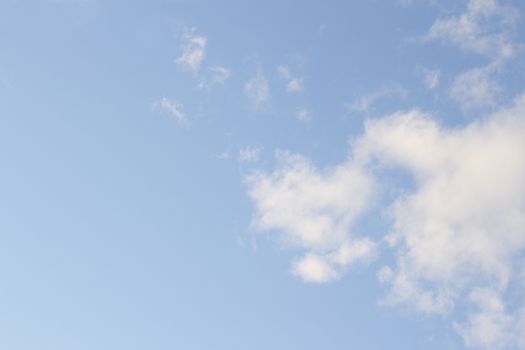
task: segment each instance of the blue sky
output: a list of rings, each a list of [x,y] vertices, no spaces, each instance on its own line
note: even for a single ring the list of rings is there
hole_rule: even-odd
[[[4,349],[467,349],[525,349],[525,109],[524,2],[500,0],[285,1],[117,0],[4,0],[0,4],[0,348]]]

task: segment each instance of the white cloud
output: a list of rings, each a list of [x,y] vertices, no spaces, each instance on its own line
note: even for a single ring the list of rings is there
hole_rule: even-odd
[[[494,294],[500,299],[513,277],[514,255],[525,248],[525,148],[525,96],[521,96],[513,108],[502,110],[484,122],[474,122],[463,129],[443,129],[428,116],[416,111],[395,114],[387,118],[367,122],[365,136],[356,143],[356,156],[367,161],[374,159],[386,167],[402,167],[412,173],[416,187],[414,191],[398,198],[391,206],[392,229],[397,249],[398,261],[391,277],[391,292],[387,301],[407,303],[426,313],[447,314],[465,291],[488,286],[495,288]],[[482,309],[482,315],[472,315],[467,328],[458,328],[468,344],[477,344],[489,348],[502,337],[497,334],[508,334],[502,309],[498,312]],[[497,329],[492,335],[475,331],[488,322],[492,322]]]
[[[361,261],[365,262],[369,262],[375,259],[377,252],[377,248],[376,243],[371,240],[367,238],[362,238],[360,239],[356,239],[350,242],[347,242],[341,245],[336,251],[329,255],[329,258],[332,263],[342,266],[347,266],[355,263]]]
[[[466,71],[456,77],[450,89],[450,96],[460,105],[463,110],[467,110],[475,108],[486,107],[495,107],[499,95],[502,89],[498,83],[494,80],[491,67],[487,67],[479,68],[475,68]]]
[[[188,121],[186,115],[184,111],[184,106],[180,102],[164,97],[153,103],[153,110],[160,110],[165,112],[172,118],[176,120],[179,124],[183,125],[187,125]]]
[[[269,86],[268,81],[259,69],[256,75],[246,82],[244,87],[244,91],[249,100],[252,105],[256,108],[268,102],[270,98],[270,90]]]
[[[519,348],[521,349],[525,349],[525,307],[523,307],[520,312],[518,320],[518,325],[515,332],[518,338],[517,343]]]
[[[498,349],[507,349],[515,344],[512,338],[515,336],[513,328],[514,321],[512,317],[506,313],[504,302],[501,299],[500,294],[489,289],[475,289],[470,293],[469,298],[472,303],[477,307],[478,311],[470,315],[466,324],[455,324],[455,328],[464,340],[466,345],[472,347],[497,350]]]
[[[303,78],[294,78],[290,80],[287,85],[286,92],[290,93],[303,91],[304,89],[303,82]]]
[[[423,68],[421,71],[423,83],[428,90],[432,90],[438,87],[439,84],[441,79],[441,71],[438,69],[429,69]]]
[[[513,40],[519,17],[518,12],[510,6],[501,4],[496,0],[467,0],[464,12],[458,15],[439,18],[433,24],[425,36],[425,40],[438,40],[458,47],[463,50],[487,57],[491,60],[486,66],[474,68],[467,70],[456,77],[450,89],[450,95],[460,106],[463,111],[467,111],[476,108],[494,107],[501,89],[495,78],[499,72],[500,68],[514,56],[518,46]],[[435,81],[435,76],[425,75],[424,80],[426,87],[432,90],[434,82],[439,83],[439,75]]]
[[[377,244],[370,239],[364,238],[362,239],[356,239],[341,244],[339,248],[332,252],[327,254],[316,254],[309,252],[303,257],[292,264],[292,273],[307,282],[322,283],[330,281],[339,278],[344,268],[360,262],[364,263],[368,263],[375,259],[377,255]]]
[[[208,90],[215,85],[221,85],[225,83],[229,79],[231,75],[231,70],[225,67],[219,66],[209,66],[208,69],[208,76],[202,78],[198,84],[198,88]]]
[[[382,266],[380,270],[378,271],[377,276],[379,282],[384,283],[391,282],[393,278],[393,272],[391,268],[387,266]]]
[[[396,273],[390,267],[384,266],[378,273],[378,278],[383,284],[390,283],[391,289],[388,295],[381,302],[381,304],[388,305],[393,305],[401,303],[407,303],[419,311],[425,314],[434,314],[445,315],[450,312],[454,305],[451,293],[449,291],[438,286],[434,290],[424,289],[414,280],[411,275],[406,273],[404,268],[400,268]]]
[[[516,30],[519,17],[517,10],[507,5],[502,5],[496,0],[468,0],[466,9],[462,14],[438,19],[434,22],[426,36],[426,40],[440,40],[454,45],[464,50],[488,57],[491,61],[485,66],[467,70],[456,77],[450,91],[451,97],[460,104],[462,110],[466,111],[473,108],[490,107],[494,106],[501,89],[495,79],[501,67],[513,57],[518,47],[512,37]]]
[[[509,308],[504,297],[512,291],[525,299],[522,287],[524,262],[515,258],[525,250],[525,94],[511,108],[501,109],[490,117],[463,127],[447,128],[439,125],[430,115],[414,110],[366,121],[364,134],[353,142],[348,160],[332,168],[318,170],[304,157],[281,152],[279,156],[281,163],[272,174],[256,173],[247,180],[250,195],[256,206],[255,227],[262,230],[276,230],[284,241],[305,251],[305,258],[294,264],[293,271],[306,281],[323,282],[339,277],[344,270],[339,264],[351,264],[353,259],[345,258],[344,247],[366,239],[356,237],[353,225],[373,203],[373,198],[380,195],[378,184],[387,185],[390,170],[402,170],[407,174],[406,185],[386,208],[376,208],[389,213],[390,230],[385,238],[396,256],[395,265],[381,268],[379,278],[389,289],[383,303],[409,305],[425,314],[439,314],[450,318],[458,302],[468,302],[479,311],[466,311],[467,321],[463,323],[452,320],[467,345],[493,349],[508,340],[509,347],[516,347],[519,340],[525,338],[523,331],[515,331],[525,318],[520,323],[519,307]],[[371,240],[371,249],[362,255],[354,253],[347,256],[360,256],[355,260],[362,261],[378,252]],[[393,188],[383,188],[391,194]]]
[[[322,283],[327,282],[336,278],[337,276],[336,272],[330,264],[324,257],[310,253],[304,257],[294,262],[292,266],[292,273],[307,282],[318,283]]]
[[[182,38],[181,51],[181,55],[176,59],[176,63],[180,65],[184,69],[189,71],[195,74],[200,70],[201,64],[204,59],[206,54],[206,49],[207,39],[205,36],[195,35],[196,28],[186,29]]]
[[[282,65],[277,68],[279,74],[286,82],[286,92],[289,93],[293,93],[300,92],[304,90],[304,79],[305,78],[301,77],[292,76],[287,66],[282,66]]]
[[[357,214],[362,212],[370,199],[374,188],[371,180],[360,169],[350,162],[324,171],[319,171],[304,157],[284,152],[278,152],[277,157],[280,163],[277,170],[269,174],[258,172],[252,174],[246,179],[251,197],[256,205],[257,213],[253,223],[256,228],[262,230],[276,229],[281,232],[280,237],[286,244],[302,248],[308,257],[317,256],[295,264],[293,271],[307,281],[314,280],[318,281],[336,278],[339,269],[358,261],[368,261],[374,252],[373,243],[367,240],[363,241],[349,233]],[[308,272],[309,268],[313,269],[312,276]]]
[[[223,152],[211,155],[211,158],[213,158],[221,160],[229,160],[231,157],[231,155],[229,151],[223,151]]]
[[[312,119],[312,113],[306,108],[298,108],[296,111],[296,119],[302,122],[310,122]]]
[[[238,159],[241,162],[255,162],[259,160],[262,149],[261,147],[249,146],[245,147],[244,147],[239,150]]]
[[[515,46],[510,38],[510,35],[514,29],[517,22],[518,17],[515,10],[507,6],[501,6],[497,0],[468,0],[466,11],[459,16],[455,16],[439,19],[434,22],[425,38],[432,40],[441,40],[455,45],[464,50],[488,56],[495,60],[503,60],[512,56],[515,50]]]
[[[191,72],[197,81],[197,89],[209,90],[214,86],[223,84],[232,76],[232,71],[228,68],[223,66],[215,65],[208,66],[205,70],[201,69],[206,55],[207,37],[200,35],[196,35],[196,28],[186,28],[182,34],[181,51],[181,55],[176,59],[176,63],[185,70]]]
[[[285,66],[281,65],[277,67],[277,70],[280,76],[287,80],[291,78],[291,75],[287,66]]]
[[[345,109],[349,112],[369,112],[374,103],[381,99],[389,97],[397,97],[406,98],[406,92],[403,88],[395,84],[391,85],[384,86],[369,94],[358,97],[353,102],[349,103],[345,103]]]

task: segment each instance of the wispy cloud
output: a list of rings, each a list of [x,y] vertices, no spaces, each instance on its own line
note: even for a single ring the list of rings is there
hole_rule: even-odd
[[[302,122],[310,122],[312,119],[312,114],[310,110],[306,108],[302,107],[297,109],[295,115],[297,120],[298,120]]]
[[[279,74],[286,82],[286,92],[289,93],[295,93],[300,92],[304,90],[304,78],[302,77],[292,76],[288,67],[282,65],[277,68]]]
[[[206,57],[206,47],[208,40],[206,36],[196,34],[196,28],[185,28],[182,35],[181,46],[180,48],[181,52],[180,56],[176,59],[176,63],[183,69],[192,73],[197,83],[197,88],[203,90],[208,90],[217,85],[222,85],[231,77],[232,73],[231,69],[218,65],[209,65],[207,69],[203,69],[203,63]]]
[[[519,14],[515,9],[507,5],[502,5],[496,0],[468,0],[465,10],[460,14],[438,18],[432,25],[425,36],[425,40],[437,40],[457,47],[464,51],[470,52],[489,58],[489,63],[484,66],[469,69],[457,76],[454,80],[449,92],[452,99],[458,103],[463,111],[479,108],[494,107],[497,99],[502,90],[496,79],[502,68],[516,53],[518,44],[513,41],[513,36],[516,30]]]
[[[372,92],[372,93],[360,96],[353,101],[349,103],[345,103],[345,109],[349,112],[369,112],[373,105],[378,101],[385,98],[406,98],[407,93],[405,89],[400,86],[396,84],[386,85]]]
[[[492,59],[499,60],[508,58],[515,52],[515,46],[510,38],[510,34],[515,28],[518,19],[517,12],[513,9],[507,6],[500,5],[497,0],[468,0],[465,12],[458,16],[454,16],[441,18],[435,21],[426,36],[427,40],[440,40],[457,46],[464,50],[491,57]]]
[[[434,22],[425,36],[425,40],[438,40],[460,48],[465,51],[480,55],[489,59],[489,63],[483,66],[468,69],[456,77],[450,89],[450,95],[460,106],[463,111],[478,108],[493,107],[502,90],[496,79],[502,68],[515,54],[519,45],[513,40],[513,35],[516,31],[519,15],[515,9],[507,5],[502,5],[496,0],[466,0],[467,5],[463,13],[438,19]]]
[[[214,85],[221,85],[225,83],[229,79],[231,75],[231,70],[225,67],[219,66],[208,66],[208,72],[207,76],[202,77],[198,85],[198,88],[207,90],[211,89]]]
[[[269,84],[267,79],[259,69],[257,72],[251,79],[246,82],[244,86],[244,90],[245,94],[248,98],[253,107],[257,108],[266,103],[270,101],[270,91]]]
[[[420,71],[421,76],[424,86],[429,90],[433,90],[437,88],[439,86],[441,78],[441,72],[439,69],[435,69],[421,68]]]
[[[176,59],[176,63],[184,69],[189,71],[195,74],[200,70],[201,66],[206,54],[207,37],[195,34],[196,30],[195,28],[185,29],[182,37],[181,50],[181,55]]]
[[[231,157],[231,155],[229,151],[224,151],[222,152],[217,154],[213,154],[212,153],[211,158],[222,160],[229,160]]]
[[[450,89],[450,95],[461,107],[465,111],[477,108],[488,107],[494,107],[501,92],[502,88],[493,77],[493,69],[489,66],[487,67],[475,68],[465,71],[456,77]]]
[[[259,160],[262,149],[261,147],[255,146],[247,146],[240,149],[239,148],[238,161],[243,162],[256,162]]]
[[[175,100],[163,97],[153,103],[153,109],[162,111],[168,114],[169,117],[177,121],[180,125],[187,126],[189,123],[185,112],[184,111],[184,106],[179,102]]]

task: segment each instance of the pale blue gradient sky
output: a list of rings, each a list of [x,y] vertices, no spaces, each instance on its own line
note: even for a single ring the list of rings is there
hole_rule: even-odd
[[[464,13],[466,1],[442,1],[438,6],[422,0],[409,5],[396,1],[204,1],[1,0],[0,13],[0,348],[8,350],[135,349],[463,349],[466,345],[452,324],[469,306],[460,302],[450,316],[425,315],[405,305],[382,305],[380,301],[389,291],[376,280],[378,268],[395,260],[395,251],[386,251],[368,265],[357,265],[336,281],[311,285],[290,273],[290,262],[301,254],[301,247],[285,245],[276,232],[257,231],[252,223],[257,208],[247,194],[246,176],[255,170],[270,172],[275,168],[275,149],[300,153],[320,167],[337,165],[348,156],[348,143],[363,133],[363,121],[414,107],[430,112],[444,126],[460,126],[509,104],[525,87],[525,63],[521,43],[525,37],[523,21],[509,34],[517,53],[494,73],[501,87],[493,105],[464,109],[450,94],[455,77],[471,68],[491,64],[493,58],[435,40],[422,39],[437,18]],[[191,27],[193,35],[206,37],[205,56],[196,74],[176,63]],[[381,217],[383,205],[360,221],[357,230],[379,241],[389,229]],[[245,84],[259,73],[267,81],[268,99],[255,106],[245,94]],[[213,66],[228,67],[231,77],[206,89],[197,87]],[[187,122],[184,126],[156,104],[163,96],[180,104]],[[278,73],[278,66],[287,66],[291,75],[303,79],[303,91],[286,93],[286,78]],[[379,97],[363,112],[348,108],[355,100],[375,93]],[[425,87],[424,71],[440,70],[439,84],[433,89]],[[249,146],[260,151],[251,161],[239,161],[239,152]],[[500,1],[524,15],[524,1]],[[311,120],[297,120],[298,109],[308,110]],[[524,295],[510,293],[509,303],[520,303]],[[410,182],[402,172],[399,181],[410,188]]]

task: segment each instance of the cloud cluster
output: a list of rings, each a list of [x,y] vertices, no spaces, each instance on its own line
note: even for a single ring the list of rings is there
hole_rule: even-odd
[[[206,36],[196,34],[196,28],[185,28],[183,32],[180,49],[181,53],[175,62],[183,69],[192,73],[198,81],[197,89],[209,90],[215,85],[222,85],[229,79],[232,73],[231,70],[223,66],[215,65],[208,66],[206,70],[202,70],[201,68],[206,57],[206,48],[208,40]]]
[[[293,76],[290,72],[289,68],[286,66],[281,65],[277,69],[277,70],[279,74],[286,82],[286,92],[289,93],[295,93],[300,92],[304,90],[304,78],[300,77]]]
[[[516,10],[511,7],[502,5],[496,0],[468,0],[466,9],[461,15],[442,18],[436,20],[431,27],[425,37],[428,40],[437,40],[449,43],[467,52],[471,52],[486,57],[490,60],[487,65],[473,68],[458,75],[455,79],[450,90],[450,97],[457,102],[464,111],[468,111],[478,108],[494,107],[502,89],[495,78],[501,69],[515,54],[517,45],[512,38],[517,26],[519,16]]]
[[[462,128],[446,128],[438,124],[430,115],[414,110],[366,121],[364,134],[352,143],[348,159],[340,165],[324,170],[317,169],[304,157],[283,152],[278,153],[279,165],[273,173],[257,172],[248,177],[249,192],[256,208],[255,227],[262,230],[277,230],[284,242],[304,250],[304,256],[292,263],[292,272],[308,282],[326,282],[340,276],[345,267],[357,261],[370,261],[377,253],[377,245],[371,239],[354,233],[354,223],[372,207],[376,196],[386,197],[379,184],[392,183],[387,180],[392,171],[400,170],[407,174],[399,193],[388,205],[390,229],[384,240],[397,257],[395,265],[382,267],[378,276],[388,287],[389,291],[383,302],[391,304],[407,304],[424,313],[450,315],[459,300],[470,303],[474,311],[468,314],[466,320],[454,320],[456,328],[467,344],[493,349],[516,346],[524,333],[518,329],[525,321],[519,312],[513,312],[505,302],[506,293],[523,290],[525,263],[518,258],[525,250],[525,95],[518,98],[512,107],[501,109],[485,120],[473,122]],[[392,193],[392,187],[383,190]],[[522,299],[518,305],[525,306]]]
[[[197,88],[201,90],[209,90],[216,85],[222,85],[229,79],[232,73],[230,69],[217,65],[208,66],[206,71],[201,69],[206,56],[206,47],[208,40],[206,36],[196,34],[196,28],[184,28],[181,40],[180,48],[181,54],[175,61],[182,69],[191,73],[198,82]],[[184,111],[183,104],[175,100],[171,100],[163,96],[153,104],[153,108],[162,110],[166,112],[173,118],[183,125],[188,125],[188,119]]]
[[[434,22],[427,35],[427,39],[437,39],[457,46],[464,50],[487,56],[497,60],[509,58],[514,52],[515,46],[509,37],[517,22],[518,16],[514,9],[500,5],[497,0],[468,0],[466,11],[459,16],[453,16],[439,19]]]

